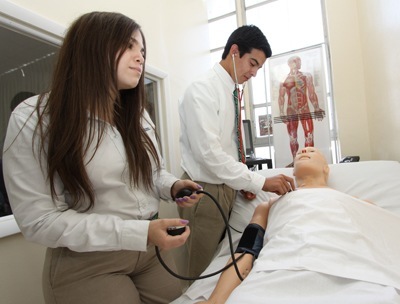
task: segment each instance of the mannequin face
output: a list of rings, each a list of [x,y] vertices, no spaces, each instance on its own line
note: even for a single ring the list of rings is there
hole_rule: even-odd
[[[295,162],[300,161],[307,161],[307,160],[311,162],[323,164],[327,164],[324,156],[317,148],[313,147],[306,147],[301,149],[297,152],[295,159]]]
[[[321,151],[314,147],[305,147],[298,151],[294,160],[294,169],[293,173],[295,176],[299,176],[303,174],[308,174],[313,173],[318,174],[320,173],[327,177],[329,173],[329,167],[325,158]]]

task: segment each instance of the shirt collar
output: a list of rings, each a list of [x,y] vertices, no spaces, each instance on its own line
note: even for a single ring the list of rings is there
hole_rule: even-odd
[[[234,82],[229,74],[220,64],[221,63],[216,63],[213,68],[215,72],[222,81],[225,87],[231,91],[233,90],[235,86],[235,82]]]

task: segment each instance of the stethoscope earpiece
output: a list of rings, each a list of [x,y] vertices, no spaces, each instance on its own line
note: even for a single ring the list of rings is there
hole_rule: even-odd
[[[238,80],[236,70],[235,60],[234,58],[236,55],[236,53],[233,53],[232,56],[233,66],[234,74],[235,78],[236,86],[238,86]]]

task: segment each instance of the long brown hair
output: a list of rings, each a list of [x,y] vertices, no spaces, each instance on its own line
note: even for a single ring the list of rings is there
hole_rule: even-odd
[[[117,67],[121,56],[128,47],[132,33],[140,30],[145,48],[145,39],[140,27],[135,21],[122,14],[106,12],[92,12],[81,16],[70,26],[60,50],[47,102],[43,93],[40,97],[37,109],[39,119],[35,134],[40,138],[40,154],[44,153],[47,158],[48,177],[53,199],[57,196],[55,188],[55,179],[59,176],[66,190],[71,194],[72,201],[68,208],[78,209],[83,206],[85,211],[93,207],[95,200],[94,189],[86,171],[84,158],[91,159],[94,155],[87,155],[90,144],[95,143],[95,153],[102,140],[107,124],[97,117],[113,122],[122,136],[127,156],[131,185],[137,186],[142,185],[148,190],[153,186],[151,157],[159,168],[160,162],[157,150],[141,125],[141,120],[145,110],[144,65],[142,75],[137,86],[132,89],[118,91],[117,82]],[[89,200],[89,205],[83,205],[85,195]],[[45,116],[49,116],[49,124],[45,127]],[[39,110],[39,106],[44,106],[44,111]]]

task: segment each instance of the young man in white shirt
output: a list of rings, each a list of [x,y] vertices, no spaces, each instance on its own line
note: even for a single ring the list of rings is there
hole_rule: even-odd
[[[282,175],[266,178],[255,172],[250,171],[246,165],[241,159],[237,131],[237,116],[240,112],[241,93],[238,87],[256,75],[267,59],[272,53],[268,41],[260,29],[252,25],[245,25],[235,30],[230,36],[227,42],[220,62],[216,64],[206,75],[191,84],[186,90],[179,108],[182,135],[180,139],[182,156],[181,164],[184,171],[185,178],[189,178],[203,186],[203,189],[213,195],[220,204],[226,216],[228,217],[238,191],[243,190],[254,194],[260,191],[268,191],[282,195],[295,188],[292,178]],[[200,202],[194,208],[178,208],[181,217],[190,220],[191,234],[187,243],[188,255],[188,277],[198,277],[209,264],[225,231],[225,225],[218,209],[208,196],[204,196]]]

